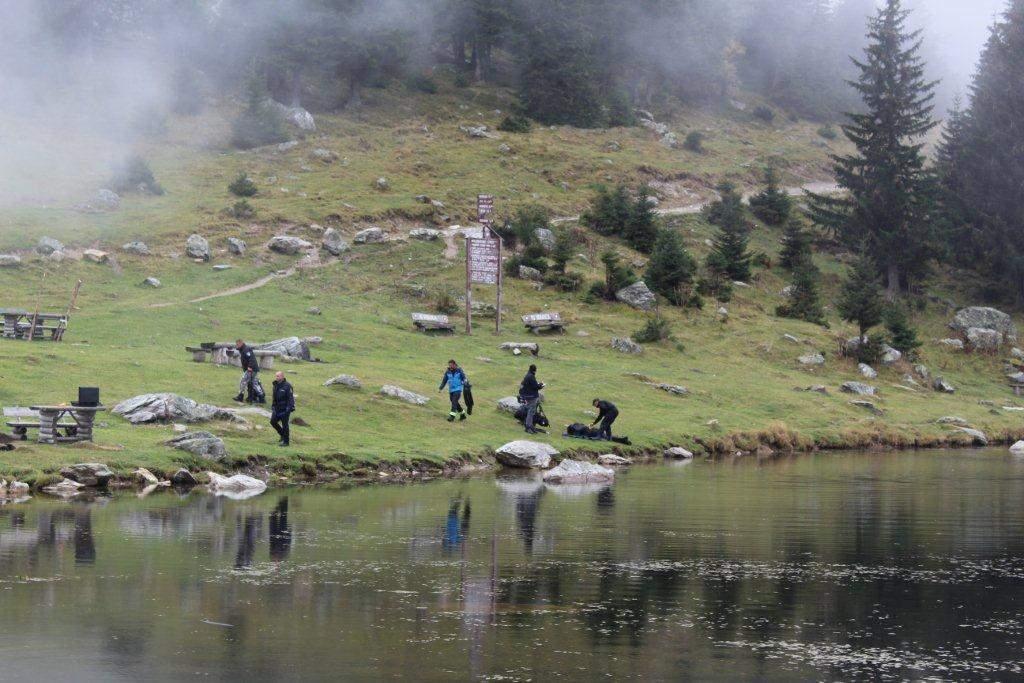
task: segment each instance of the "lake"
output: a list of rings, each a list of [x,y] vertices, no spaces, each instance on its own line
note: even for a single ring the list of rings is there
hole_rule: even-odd
[[[894,453],[841,453],[644,465],[620,472],[614,485],[555,486],[504,474],[412,484],[274,490],[245,501],[169,491],[140,498],[133,491],[78,502],[42,497],[0,508],[0,676],[4,680],[377,680],[904,680],[1009,680],[1024,673],[1024,459],[996,449]]]

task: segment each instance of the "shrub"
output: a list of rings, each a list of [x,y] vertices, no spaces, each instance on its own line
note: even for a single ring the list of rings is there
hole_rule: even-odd
[[[607,301],[614,301],[616,293],[621,289],[630,285],[637,281],[637,277],[630,267],[622,264],[618,254],[613,251],[607,251],[600,257],[605,269],[605,281],[592,284],[590,293]]]
[[[753,116],[759,120],[768,123],[774,122],[775,112],[770,108],[761,104],[753,110]]]
[[[110,184],[112,190],[120,194],[136,192],[145,192],[155,195],[164,195],[164,190],[157,182],[148,164],[141,156],[133,155],[126,160],[122,165],[116,168]]]
[[[789,270],[794,270],[802,264],[811,260],[812,254],[810,237],[797,218],[790,218],[786,225],[784,234],[781,243],[782,247],[779,257],[780,266]]]
[[[603,186],[599,187],[595,196],[592,200],[590,209],[581,216],[581,223],[590,227],[600,234],[605,236],[620,235],[629,221],[632,208],[628,191],[625,185],[619,184],[613,189],[609,189]]]
[[[899,351],[909,360],[914,360],[922,344],[917,337],[916,330],[912,327],[906,310],[904,306],[895,303],[888,306],[884,313],[884,320],[890,339],[889,343],[894,348]]]
[[[857,360],[862,363],[873,365],[877,364],[880,360],[884,352],[884,348],[887,342],[885,336],[881,333],[872,333],[862,340],[857,349]]]
[[[498,126],[498,130],[511,133],[526,133],[530,132],[532,125],[530,119],[522,115],[516,114],[505,116]]]
[[[247,103],[245,108],[232,123],[231,144],[237,148],[246,149],[282,142],[286,140],[283,116],[271,102],[268,96],[263,78],[257,69],[252,69],[246,84]]]
[[[819,136],[827,140],[834,140],[838,138],[838,134],[834,126],[830,124],[826,124],[817,129],[817,133]]]
[[[687,252],[678,233],[674,230],[666,229],[660,231],[645,273],[645,282],[653,291],[663,296],[674,305],[684,305],[690,297],[688,286],[692,283],[697,264],[693,257]]]
[[[545,207],[537,205],[530,205],[519,209],[509,223],[508,229],[515,237],[515,244],[527,249],[537,243],[536,229],[550,229],[549,212]]]
[[[655,315],[647,320],[644,326],[632,334],[632,339],[639,344],[653,343],[668,339],[671,339],[671,334],[672,330],[669,321],[659,315]]]
[[[555,246],[551,254],[554,270],[560,273],[564,273],[569,261],[573,258],[573,253],[582,241],[581,236],[575,230],[565,229],[561,229],[556,232]]]
[[[731,300],[733,290],[732,281],[726,274],[716,269],[709,268],[705,275],[698,282],[697,294],[704,296],[710,296],[721,302],[726,303]]]
[[[628,95],[621,90],[615,90],[608,95],[606,107],[607,113],[606,115],[608,127],[628,127],[636,125],[636,118],[632,104]]]
[[[519,266],[526,266],[538,270],[541,274],[545,274],[549,269],[549,265],[542,257],[530,256],[526,254],[520,254],[512,257],[506,260],[504,265],[506,277],[519,278]]]
[[[776,308],[776,314],[782,317],[792,318],[818,324],[825,324],[824,316],[819,297],[818,288],[820,274],[815,266],[808,261],[800,265],[793,273],[791,294],[787,303]]]
[[[452,290],[445,288],[441,288],[435,294],[433,304],[435,311],[440,314],[449,315],[456,313],[460,307],[456,297]]]
[[[455,87],[460,89],[465,88],[470,86],[471,82],[469,74],[465,71],[461,70],[456,73],[456,74],[453,80],[453,83]]]
[[[702,132],[696,131],[692,131],[686,135],[683,147],[687,150],[697,153],[704,153],[703,143],[706,136]]]
[[[425,74],[421,73],[409,74],[405,80],[405,85],[409,90],[428,94],[436,94],[438,90],[438,86],[434,80]]]
[[[231,193],[238,197],[251,197],[256,195],[258,191],[256,184],[245,172],[240,172],[238,176],[229,184],[228,188]]]
[[[256,213],[255,209],[245,198],[236,202],[229,210],[230,215],[239,220],[245,220],[253,218]]]
[[[583,283],[583,275],[573,272],[562,272],[552,271],[545,277],[545,283],[563,292],[571,293],[579,291]]]

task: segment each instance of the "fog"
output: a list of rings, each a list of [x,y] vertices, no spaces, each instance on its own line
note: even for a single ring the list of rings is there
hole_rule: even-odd
[[[326,0],[3,0],[3,19],[0,23],[0,202],[79,202],[83,197],[64,194],[102,186],[113,162],[152,140],[166,112],[174,109],[176,78],[184,67],[191,68],[208,99],[219,102],[240,92],[245,67],[257,59],[271,65],[287,63],[295,46],[308,50],[311,42],[325,51],[323,71],[353,78],[344,68],[346,58],[378,63],[381,56],[365,57],[366,45],[356,42],[362,36],[394,29],[404,34],[402,63],[413,70],[433,67],[432,57],[442,51],[443,28],[458,0],[364,2]],[[721,45],[732,40],[762,42],[761,49],[809,60],[799,45],[787,45],[769,35],[758,36],[758,18],[741,27],[745,10],[788,5],[795,12],[814,4],[808,0],[788,0],[760,5],[758,1],[680,0],[679,40],[672,39],[676,26],[644,13],[664,2],[629,5],[629,26],[618,27],[645,59],[662,62],[659,81],[644,77],[638,66],[622,73],[625,88],[639,98],[641,80],[649,91],[721,57]],[[991,22],[1003,6],[1002,0],[911,0],[915,24],[924,28],[924,50],[932,77],[943,80],[938,100],[944,108],[954,94],[965,92]],[[530,15],[530,0],[514,0],[494,4],[502,23],[488,26],[498,47],[512,51],[517,41],[501,37],[516,21],[506,18],[517,11]],[[320,83],[294,98],[315,110],[341,108],[347,101]],[[842,26],[846,35],[828,39],[858,46],[865,29],[861,16]],[[291,66],[280,69],[296,82],[312,79],[308,64],[303,71]],[[344,20],[327,20],[345,8]],[[679,87],[682,97],[694,90]],[[324,95],[311,101],[311,92]]]

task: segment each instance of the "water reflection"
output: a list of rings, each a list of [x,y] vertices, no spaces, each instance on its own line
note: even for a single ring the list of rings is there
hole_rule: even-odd
[[[289,491],[241,501],[168,493],[74,502],[43,499],[0,508],[0,619],[5,677],[95,680],[203,675],[224,679],[553,679],[729,680],[986,678],[1007,680],[1024,675],[1024,470],[999,454],[959,452],[891,455],[830,456],[632,468],[610,485],[553,487],[532,475],[328,491]],[[60,656],[26,659],[17,653],[46,651],[60,642]]]

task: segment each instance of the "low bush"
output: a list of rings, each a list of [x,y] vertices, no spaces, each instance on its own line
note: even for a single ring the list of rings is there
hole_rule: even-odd
[[[514,114],[506,116],[497,127],[500,131],[512,133],[529,133],[532,127],[532,124],[529,118],[518,114]]]
[[[699,131],[692,131],[686,135],[683,145],[684,149],[697,153],[704,153],[703,143],[706,135]]]
[[[632,334],[633,340],[639,344],[652,343],[658,342],[663,340],[670,339],[672,330],[669,321],[657,314],[656,316],[649,318],[643,327]]]
[[[251,197],[257,195],[258,189],[254,181],[244,172],[240,172],[238,176],[229,184],[228,188],[231,193],[238,197]]]
[[[405,85],[409,90],[428,94],[436,94],[438,90],[438,86],[434,80],[425,74],[421,73],[416,73],[408,76],[405,80]]]
[[[770,108],[761,104],[753,110],[753,116],[758,119],[766,123],[770,123],[774,121],[775,117],[775,112]]]
[[[817,134],[821,137],[827,140],[834,140],[838,138],[838,134],[834,126],[830,124],[826,124],[817,130]]]
[[[141,156],[133,155],[117,168],[111,181],[111,189],[119,194],[142,192],[157,195],[164,195],[164,190],[157,182],[148,164]]]
[[[245,220],[253,218],[256,214],[255,208],[245,198],[236,202],[229,210],[230,215],[239,220]]]

